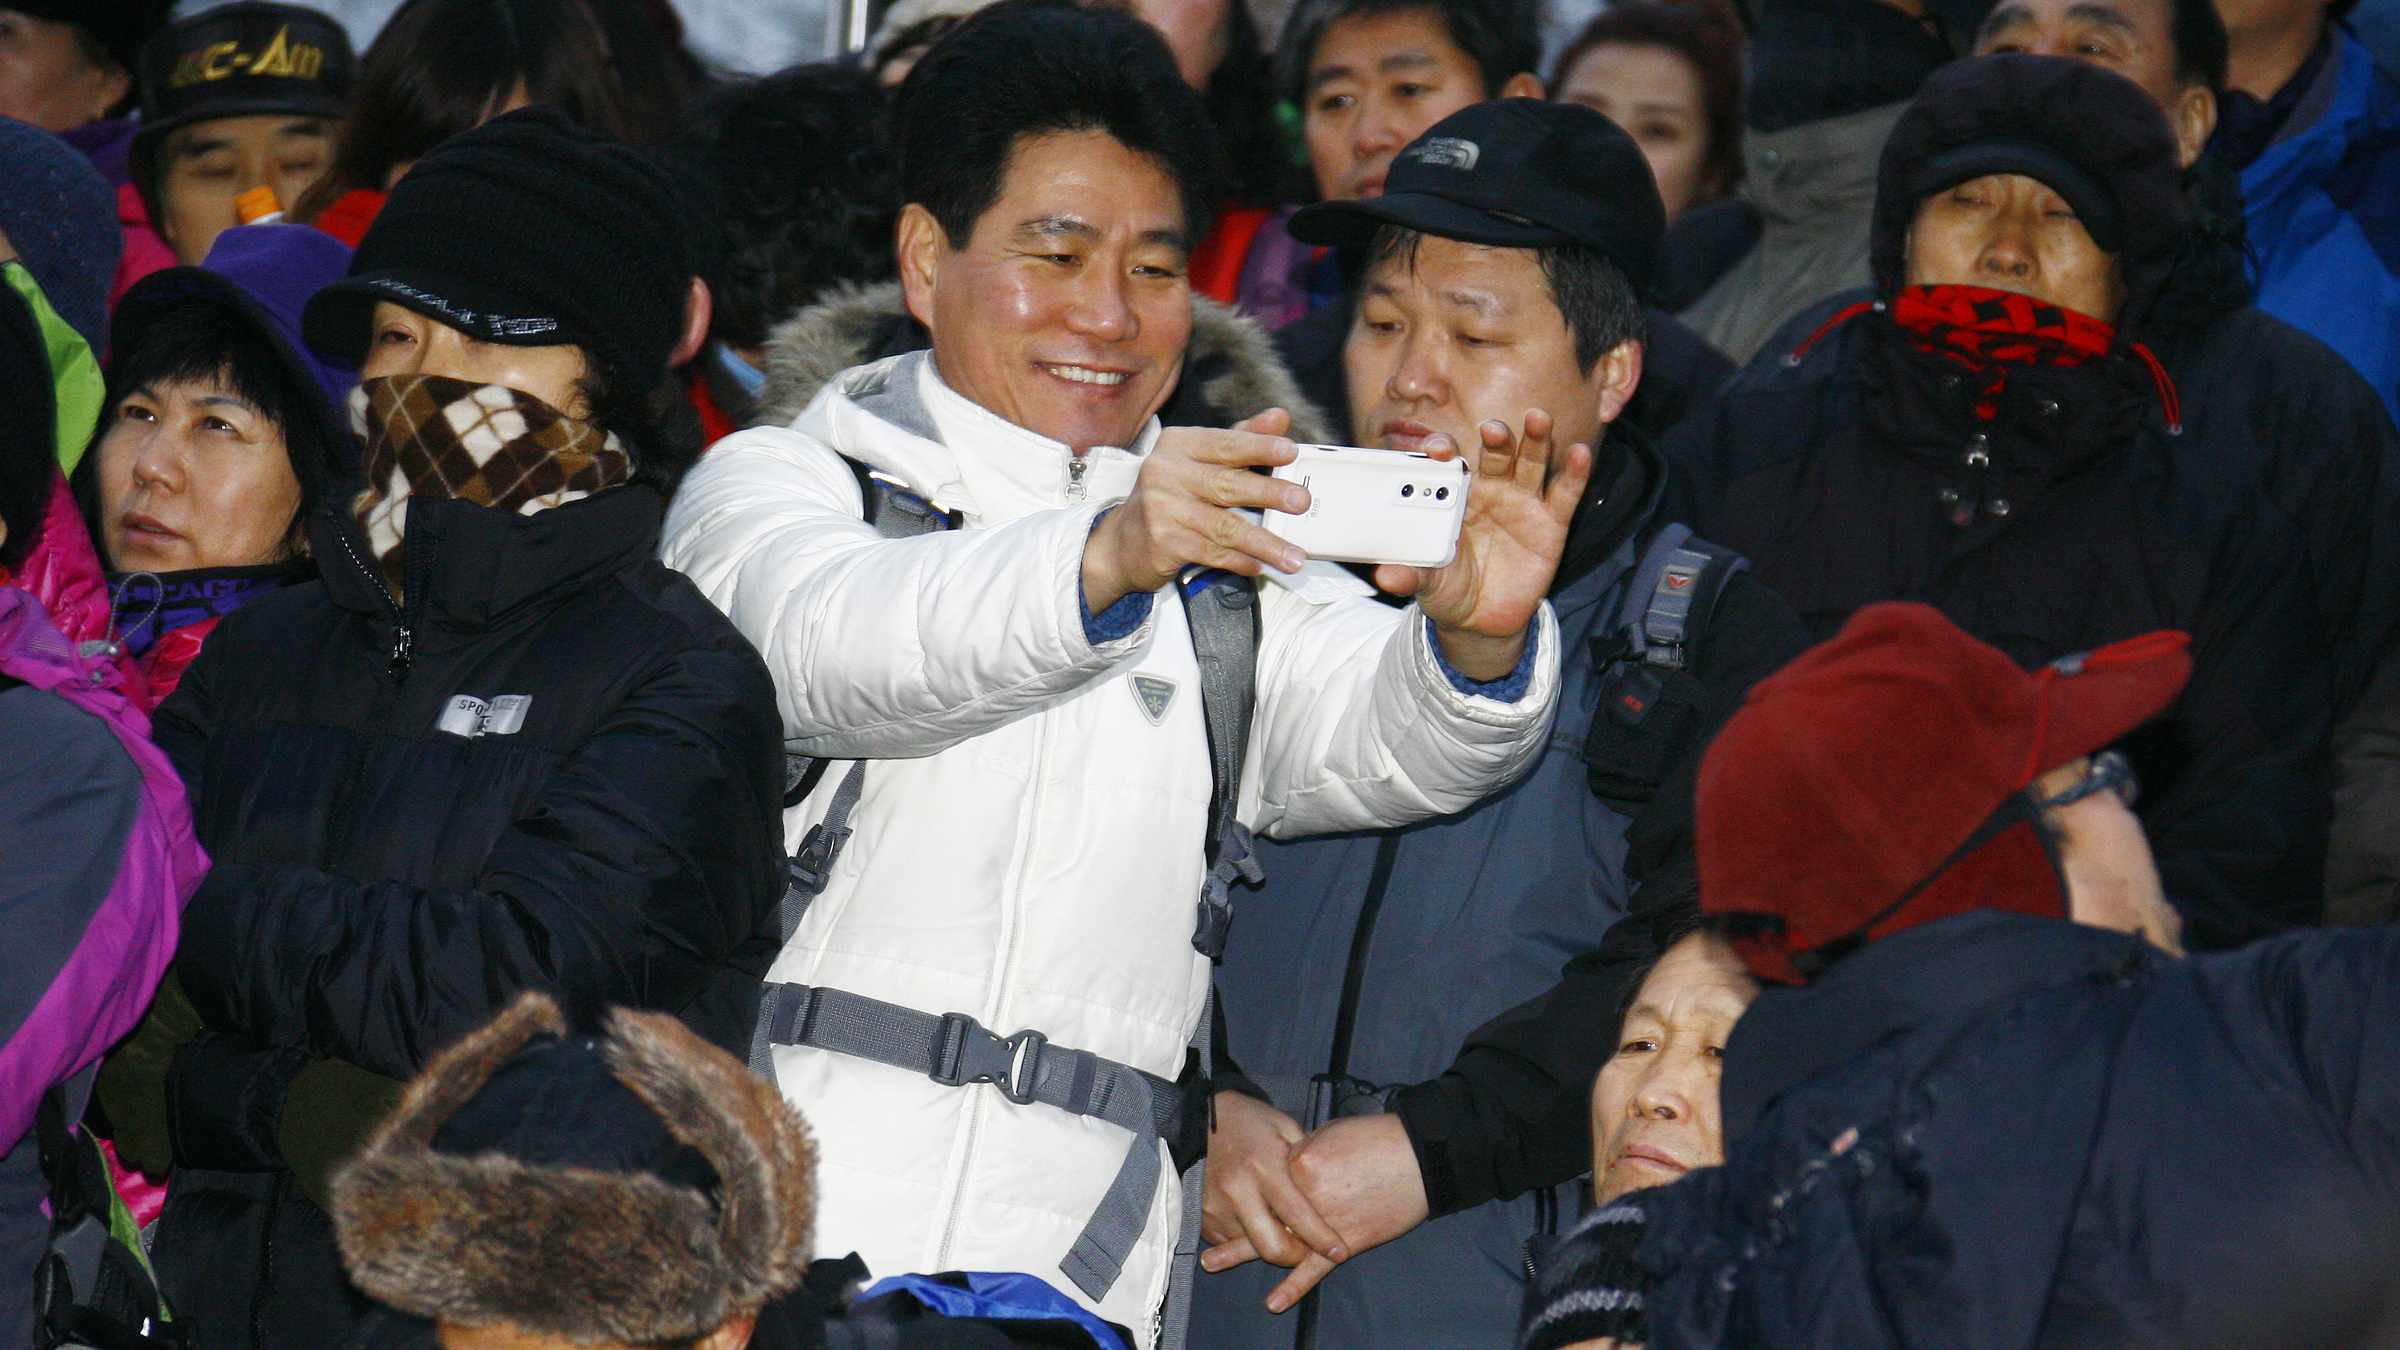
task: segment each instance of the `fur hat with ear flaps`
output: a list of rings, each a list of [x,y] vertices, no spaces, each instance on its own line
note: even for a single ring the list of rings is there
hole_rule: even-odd
[[[666,1341],[700,1335],[796,1286],[810,1259],[814,1153],[804,1123],[773,1086],[666,1014],[613,1010],[603,1038],[574,1038],[550,996],[529,991],[502,1015],[438,1057],[415,1079],[398,1109],[333,1181],[333,1216],[346,1269],[365,1293],[403,1312],[472,1327],[504,1323],[578,1343]]]

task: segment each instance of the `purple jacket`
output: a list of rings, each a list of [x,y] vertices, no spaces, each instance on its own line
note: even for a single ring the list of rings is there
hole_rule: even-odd
[[[183,784],[164,754],[151,745],[149,719],[118,689],[116,668],[79,657],[32,597],[14,587],[0,587],[0,741],[10,746],[11,771],[0,777],[0,911],[10,944],[0,1004],[0,1152],[25,1136],[43,1093],[89,1066],[137,1024],[175,951],[182,910],[209,865],[194,836]]]

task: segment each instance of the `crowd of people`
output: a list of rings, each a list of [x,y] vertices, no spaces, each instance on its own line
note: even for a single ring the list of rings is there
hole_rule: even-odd
[[[1924,1346],[2400,1347],[2400,87],[2339,0],[1618,0],[1585,19],[1504,0],[890,0],[854,58],[738,77],[695,58],[669,0],[404,0],[359,51],[341,13],[278,0],[9,0],[0,46],[0,907],[19,954],[0,988],[0,1349],[1085,1347],[1142,1350]],[[1312,444],[1408,452],[1466,485],[1456,548],[1441,566],[1312,558],[1274,527],[1320,506],[1294,462]]]

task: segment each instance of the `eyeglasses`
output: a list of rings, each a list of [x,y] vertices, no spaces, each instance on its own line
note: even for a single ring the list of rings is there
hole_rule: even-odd
[[[2085,776],[2078,782],[2055,796],[2036,802],[2037,808],[2046,811],[2071,805],[2104,790],[2113,790],[2127,807],[2133,806],[2137,798],[2138,784],[2128,757],[2119,751],[2107,750],[2089,757]]]

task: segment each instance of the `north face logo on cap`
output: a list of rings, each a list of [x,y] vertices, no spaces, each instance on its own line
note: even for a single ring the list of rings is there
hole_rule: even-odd
[[[1153,725],[1159,725],[1177,690],[1176,682],[1157,676],[1137,673],[1129,676],[1129,685],[1142,712]]]
[[[1475,169],[1481,150],[1477,143],[1456,137],[1430,137],[1409,148],[1402,157],[1413,161],[1467,171]]]

